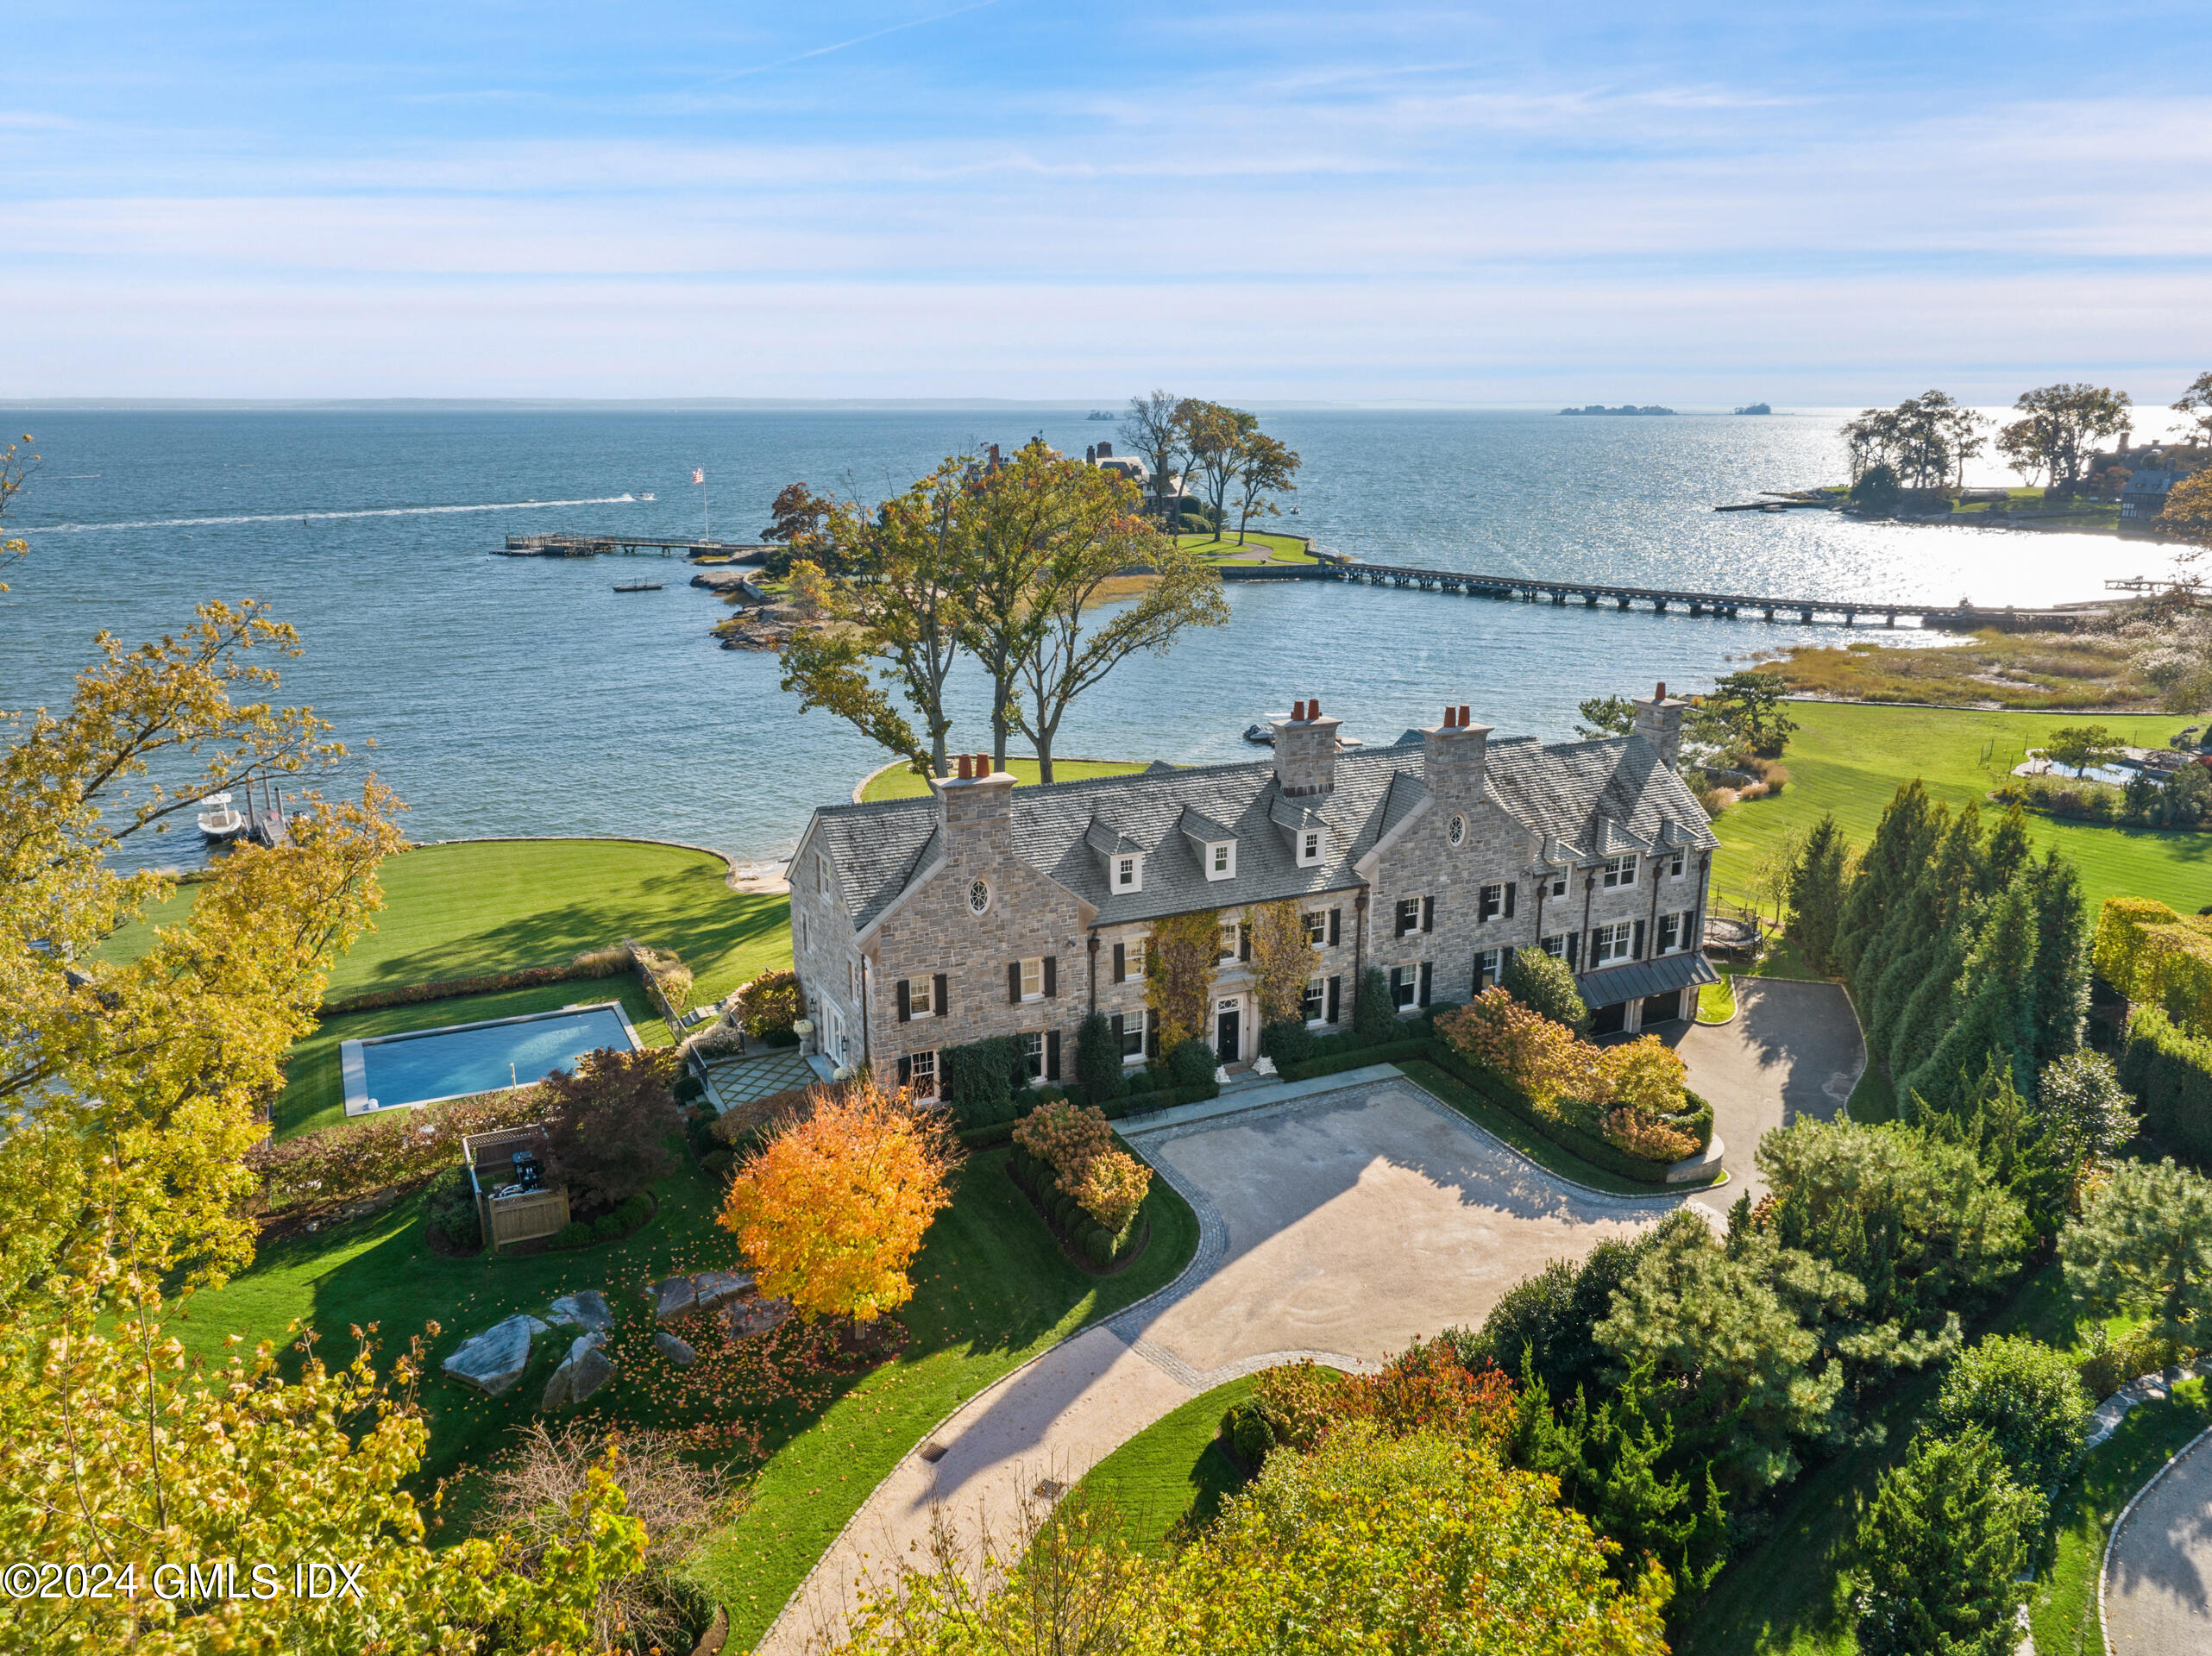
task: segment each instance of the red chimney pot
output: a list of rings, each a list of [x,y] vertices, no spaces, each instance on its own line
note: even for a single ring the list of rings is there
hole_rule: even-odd
[[[1469,705],[1461,704],[1458,709],[1458,724],[1461,729],[1468,728],[1471,724],[1470,708]]]
[[[1456,722],[1456,713],[1454,706],[1448,704],[1445,707],[1442,724],[1445,728],[1454,728]]]
[[[1317,719],[1321,715],[1321,709],[1317,698],[1309,698],[1307,703],[1307,719],[1311,720]]]
[[[1664,701],[1667,698],[1667,690],[1664,681],[1659,681],[1656,686],[1655,699]]]
[[[1304,722],[1306,716],[1306,703],[1301,699],[1294,702],[1291,718],[1293,722]]]
[[[965,754],[958,755],[958,763],[957,776],[958,780],[971,780],[971,763],[969,756]]]

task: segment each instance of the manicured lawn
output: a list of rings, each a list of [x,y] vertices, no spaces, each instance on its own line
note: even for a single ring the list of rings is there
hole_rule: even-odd
[[[1318,561],[1306,549],[1302,538],[1281,534],[1265,534],[1256,530],[1247,531],[1241,546],[1235,530],[1231,526],[1218,541],[1207,533],[1184,534],[1178,536],[1178,544],[1197,549],[1213,558],[1222,561],[1313,563]]]
[[[348,1325],[374,1323],[387,1354],[433,1319],[442,1326],[421,1394],[432,1428],[423,1484],[478,1462],[528,1422],[564,1342],[541,1339],[530,1374],[502,1399],[488,1399],[444,1377],[436,1366],[465,1336],[572,1289],[605,1289],[619,1318],[610,1345],[625,1370],[583,1412],[612,1422],[715,1429],[737,1416],[760,1425],[765,1457],[739,1516],[706,1546],[696,1562],[701,1578],[732,1610],[732,1649],[747,1649],[875,1484],[956,1405],[1064,1335],[1153,1291],[1179,1271],[1196,1249],[1196,1216],[1161,1180],[1147,1198],[1152,1244],[1122,1276],[1094,1278],[1071,1266],[1003,1172],[1004,1150],[975,1156],[955,1176],[955,1202],[935,1220],[913,1273],[916,1296],[899,1314],[912,1339],[899,1357],[868,1372],[820,1380],[827,1399],[803,1406],[772,1400],[782,1388],[757,1384],[746,1396],[672,1405],[666,1383],[673,1372],[641,1354],[651,1326],[635,1286],[669,1271],[732,1265],[736,1241],[711,1223],[720,1186],[689,1161],[662,1187],[659,1216],[625,1243],[518,1259],[447,1259],[426,1248],[416,1202],[265,1249],[251,1268],[223,1289],[196,1295],[177,1332],[194,1355],[218,1358],[230,1333],[282,1342],[295,1319],[322,1333],[326,1359],[350,1356]]]
[[[1147,1198],[1153,1239],[1142,1258],[1122,1276],[1093,1278],[1071,1265],[1003,1170],[1006,1151],[977,1156],[961,1172],[958,1201],[934,1222],[914,1272],[917,1296],[899,1315],[915,1338],[902,1357],[861,1378],[826,1410],[786,1433],[753,1484],[751,1502],[694,1559],[697,1576],[731,1611],[730,1650],[749,1650],[864,1499],[902,1457],[960,1403],[1066,1334],[1153,1291],[1173,1277],[1196,1251],[1196,1215],[1160,1179]]]
[[[1702,1603],[1690,1613],[1674,1647],[1686,1656],[1852,1656],[1857,1647],[1844,1577],[1844,1551],[1856,1527],[1860,1503],[1870,1497],[1881,1473],[1907,1452],[1918,1417],[1940,1385],[1942,1364],[1906,1379],[1876,1406],[1859,1412],[1856,1421],[1880,1446],[1846,1452],[1802,1477],[1774,1514],[1768,1538],[1730,1562]],[[2076,1344],[2077,1331],[2058,1265],[2053,1264],[2033,1274],[1974,1339],[1984,1333],[2026,1333],[2065,1349]]]
[[[471,977],[566,962],[580,952],[632,938],[675,950],[696,974],[696,998],[720,997],[759,971],[790,963],[787,897],[734,893],[723,883],[726,867],[716,856],[637,841],[540,839],[466,843],[417,848],[386,861],[380,873],[387,906],[333,970],[329,993],[333,999],[379,988]],[[180,919],[194,889],[187,885],[150,920]],[[135,927],[111,940],[110,950],[127,957],[137,942]]]
[[[1703,1024],[1725,1024],[1735,1016],[1736,1006],[1731,977],[1725,974],[1719,982],[1700,986],[1696,1021]]]
[[[1863,1125],[1878,1125],[1897,1120],[1897,1104],[1894,1084],[1882,1074],[1879,1065],[1870,1061],[1846,1102],[1846,1111],[1851,1120]]]
[[[1983,797],[2054,727],[2083,722],[2079,715],[1995,712],[1794,703],[1788,712],[1801,724],[1784,758],[1793,779],[1781,794],[1738,804],[1714,825],[1722,845],[1713,865],[1715,891],[1738,899],[1758,857],[1792,828],[1806,830],[1831,811],[1854,846],[1870,842],[1876,820],[1901,782],[1920,776],[1932,797],[1957,807],[1982,800],[1985,824],[1995,811]],[[2062,822],[2031,812],[2027,819],[2035,844],[2055,846],[2079,869],[2092,913],[2108,895],[2147,896],[2192,913],[2212,893],[2212,834],[2159,831]],[[2156,748],[2190,721],[2177,715],[2100,717],[2132,744]]]
[[[2098,1581],[2110,1526],[2133,1497],[2167,1459],[2212,1424],[2212,1400],[2204,1380],[2184,1382],[2165,1400],[2138,1405],[2107,1442],[2090,1452],[2061,1491],[2056,1503],[2056,1557],[2041,1573],[2029,1606],[2033,1634],[2039,1656],[2102,1656],[2103,1647],[2097,1615]]]
[[[864,801],[922,796],[929,792],[927,781],[902,766],[877,773],[869,780],[862,795]],[[1146,762],[1055,759],[1055,782],[1132,774],[1147,768]],[[1018,786],[1036,784],[1039,780],[1037,762],[1033,758],[1009,757],[1008,763]]]
[[[1573,1182],[1612,1194],[1648,1195],[1668,1191],[1692,1192],[1717,1187],[1694,1184],[1661,1188],[1637,1182],[1591,1164],[1496,1106],[1433,1063],[1416,1058],[1394,1066],[1417,1086],[1543,1168]]]
[[[667,1024],[652,1010],[634,972],[614,977],[573,981],[529,988],[370,1010],[328,1018],[292,1048],[286,1061],[286,1085],[277,1103],[274,1130],[279,1139],[344,1121],[340,1053],[341,1042],[422,1029],[555,1010],[576,1003],[619,1000],[640,1039],[648,1046],[669,1045],[675,1038]]]
[[[1083,1477],[1078,1490],[1111,1506],[1120,1518],[1122,1538],[1133,1550],[1162,1559],[1170,1552],[1169,1535],[1186,1516],[1194,1527],[1210,1521],[1225,1499],[1241,1487],[1245,1477],[1218,1440],[1223,1413],[1253,1396],[1257,1377],[1244,1377],[1213,1389],[1189,1401],[1120,1446]]]

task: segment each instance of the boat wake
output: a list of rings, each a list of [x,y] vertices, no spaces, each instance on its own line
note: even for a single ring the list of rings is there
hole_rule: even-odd
[[[616,496],[573,499],[328,511],[318,511],[101,523],[24,526],[11,532],[30,534],[217,525],[495,511],[635,503],[636,497],[627,492]]]

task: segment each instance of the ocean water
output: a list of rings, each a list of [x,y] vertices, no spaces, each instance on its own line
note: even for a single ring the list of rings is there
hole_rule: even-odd
[[[373,768],[407,801],[417,840],[506,834],[632,834],[710,844],[756,864],[787,856],[815,804],[840,800],[887,756],[821,712],[800,715],[772,655],[720,650],[707,633],[727,612],[679,559],[523,560],[488,555],[506,534],[569,529],[650,533],[752,539],[785,482],[880,499],[949,455],[1043,436],[1067,453],[1116,431],[1075,410],[1005,408],[906,411],[16,411],[44,461],[6,524],[33,547],[0,599],[0,708],[60,704],[101,629],[129,641],[177,630],[200,600],[259,599],[299,629],[304,656],[286,665],[281,700],[312,703],[354,750],[337,789]],[[1757,593],[2025,605],[2098,598],[2105,577],[2153,571],[2154,550],[2098,536],[1851,524],[1827,513],[1714,513],[1714,504],[1832,480],[1841,469],[1838,410],[1771,417],[1573,417],[1536,412],[1297,411],[1262,417],[1304,460],[1297,511],[1274,524],[1373,561]],[[1297,698],[1318,697],[1351,734],[1381,743],[1461,702],[1502,733],[1568,738],[1583,697],[1703,687],[1763,649],[1843,629],[1521,604],[1335,584],[1232,586],[1232,624],[1128,662],[1070,713],[1058,743],[1061,755],[1213,762],[1255,756],[1240,732]],[[989,746],[987,689],[967,671],[955,686],[955,747]],[[141,860],[191,864],[203,855],[191,831],[148,844]],[[1858,630],[1897,643],[1934,641],[1903,626]],[[615,580],[663,579],[663,592],[618,595]]]

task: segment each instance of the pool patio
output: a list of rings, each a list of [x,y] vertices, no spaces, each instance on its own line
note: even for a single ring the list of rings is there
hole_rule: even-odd
[[[807,1057],[796,1047],[774,1047],[701,1059],[708,1095],[720,1114],[761,1099],[832,1079],[827,1061]]]

